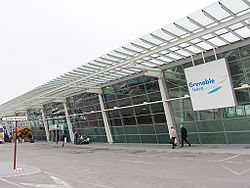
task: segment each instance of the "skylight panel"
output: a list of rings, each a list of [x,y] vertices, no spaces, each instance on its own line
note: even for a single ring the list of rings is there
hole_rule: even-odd
[[[223,9],[221,7],[218,3],[215,3],[203,9],[204,10],[216,19],[219,20],[225,19],[227,17],[231,15],[228,13]]]
[[[226,33],[228,34],[224,34],[220,36],[222,37],[228,41],[232,43],[233,42],[240,40],[240,38],[239,38],[233,34],[231,33]]]
[[[187,17],[185,17],[181,19],[175,22],[175,23],[188,30],[191,32],[193,32],[193,31],[198,29],[200,28],[196,25],[195,25],[189,21]]]
[[[202,10],[198,11],[190,15],[189,17],[203,26],[206,26],[211,24],[212,22],[213,24],[213,21],[204,15],[202,11],[200,11]]]
[[[217,46],[222,46],[228,44],[224,42],[216,37],[213,38],[208,40],[208,41]]]
[[[235,24],[231,26],[228,27],[233,30],[240,28],[244,26],[242,23],[238,23],[236,24]]]
[[[250,37],[250,30],[246,27],[236,30],[235,31],[235,32],[244,38],[246,38]]]
[[[247,4],[242,1],[236,0],[221,0],[219,1],[234,13],[237,14],[237,13],[247,9],[249,8]]]
[[[180,49],[181,50],[177,50],[176,53],[180,54],[186,57],[189,57],[191,54],[185,51]]]
[[[213,48],[212,46],[205,42],[202,42],[195,44],[202,48],[206,50],[209,50]]]
[[[194,53],[196,54],[201,52],[202,51],[198,49],[193,46],[190,46],[186,48],[185,49],[189,50]]]

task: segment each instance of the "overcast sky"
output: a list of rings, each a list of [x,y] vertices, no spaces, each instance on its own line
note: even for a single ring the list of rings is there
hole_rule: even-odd
[[[120,0],[0,0],[0,63],[1,67],[0,78],[1,87],[0,92],[0,105],[46,82],[119,47],[161,27],[201,9],[217,1],[215,0]]]

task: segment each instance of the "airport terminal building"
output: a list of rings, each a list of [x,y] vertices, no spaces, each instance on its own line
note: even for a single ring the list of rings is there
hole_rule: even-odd
[[[169,127],[175,127],[180,136],[180,123],[188,130],[188,140],[193,144],[250,144],[250,24],[250,3],[246,0],[225,0],[214,4],[157,30],[91,61],[32,90],[0,106],[0,117],[12,116],[17,112],[22,115],[28,115],[29,121],[19,122],[19,126],[28,126],[35,130],[34,135],[36,140],[56,141],[58,135],[64,132],[69,140],[73,141],[73,133],[76,131],[89,136],[92,142],[125,143],[138,143],[169,144]],[[194,109],[194,100],[200,103],[211,102],[192,98],[184,69],[195,67],[215,62],[225,59],[229,72],[229,78],[235,98],[235,105],[218,108],[200,110]],[[14,122],[5,122],[0,122],[10,128]],[[221,95],[227,95],[220,90]]]

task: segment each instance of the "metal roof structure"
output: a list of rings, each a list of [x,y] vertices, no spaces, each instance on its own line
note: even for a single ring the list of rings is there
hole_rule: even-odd
[[[222,0],[179,20],[150,33],[125,45],[91,61],[40,86],[35,88],[28,92],[5,103],[0,106],[0,116],[4,115],[13,114],[13,112],[25,110],[34,106],[40,106],[51,102],[57,99],[62,99],[84,92],[97,92],[102,86],[114,81],[155,68],[159,68],[164,65],[169,64],[173,64],[182,59],[189,58],[201,53],[211,50],[215,50],[221,46],[228,45],[237,41],[244,40],[250,37],[250,4],[248,0]]]

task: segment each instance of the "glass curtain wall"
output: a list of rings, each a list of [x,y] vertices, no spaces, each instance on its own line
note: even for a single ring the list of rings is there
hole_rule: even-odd
[[[67,139],[67,141],[70,141],[69,131],[68,130],[68,126],[66,122],[64,107],[63,103],[54,102],[56,103],[51,103],[44,105],[44,111],[46,119],[48,126],[50,125],[59,124],[63,124],[64,126],[64,133]],[[62,131],[57,131],[58,135],[57,135],[55,130],[49,130],[50,134],[50,136],[49,140],[55,142],[57,138],[59,142],[60,135],[62,134]]]
[[[235,107],[200,111],[193,112],[190,99],[181,99],[172,101],[171,103],[175,119],[179,130],[179,124],[183,124],[187,129],[189,133],[189,140],[195,144],[250,144],[250,98],[249,100],[250,93],[250,89],[244,89],[236,90],[236,98],[239,104]],[[235,88],[239,87],[245,84],[250,84],[250,45],[242,47],[219,54],[217,54],[218,59],[225,58],[229,64],[231,74],[233,82]],[[171,98],[177,98],[182,97],[186,94],[188,94],[188,90],[184,73],[185,68],[192,66],[191,62],[165,70],[164,73],[166,80],[170,99]],[[215,60],[214,56],[205,57],[206,62]],[[202,59],[193,62],[197,65],[204,63]]]
[[[27,123],[27,126],[35,131],[33,133],[33,138],[36,140],[47,140],[46,137],[45,129],[43,123],[42,118],[42,114],[40,109],[29,109],[27,112],[27,113],[29,120]]]
[[[68,111],[73,128],[74,131],[76,131],[81,134],[87,134],[90,139],[91,142],[107,142],[106,134],[103,121],[102,116],[100,109],[99,98],[98,94],[94,93],[83,93],[81,94],[67,98],[67,105]]]
[[[143,76],[137,78],[111,85],[104,88],[103,87],[105,109],[106,109],[114,142],[117,143],[169,143],[169,138],[165,115],[161,99],[158,82],[157,78]]]

